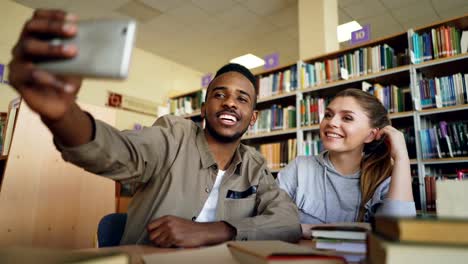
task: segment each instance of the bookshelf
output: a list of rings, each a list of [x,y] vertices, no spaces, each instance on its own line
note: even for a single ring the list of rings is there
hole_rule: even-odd
[[[255,127],[249,130],[242,138],[243,143],[253,146],[260,150],[261,146],[282,142],[288,142],[287,161],[282,160],[279,168],[276,163],[278,159],[271,153],[262,153],[266,158],[274,175],[297,155],[312,155],[321,150],[317,137],[319,132],[320,108],[314,105],[320,97],[324,100],[320,102],[322,109],[326,105],[326,101],[340,91],[349,88],[361,88],[370,92],[377,96],[389,110],[389,116],[394,126],[404,133],[410,159],[415,199],[422,212],[426,212],[426,195],[425,176],[454,175],[456,169],[468,168],[468,117],[468,90],[468,53],[459,51],[460,45],[452,43],[460,40],[462,32],[468,30],[468,15],[406,31],[334,52],[299,61],[293,64],[284,65],[255,74],[258,80],[258,92],[257,109],[260,113]],[[467,154],[462,156],[429,158],[424,157],[425,146],[430,145],[428,140],[421,138],[421,131],[429,127],[427,120],[432,122],[439,121],[455,122],[460,119],[467,126],[465,147]],[[439,102],[439,107],[421,104],[421,99],[428,100],[435,96],[427,91],[424,98],[420,85],[421,79],[428,78],[442,79],[446,80],[457,79],[465,89],[459,93],[462,98],[452,104]],[[192,120],[200,117],[196,109],[193,113],[181,115]],[[431,42],[438,47],[430,46],[428,41],[432,36],[439,37],[437,41]],[[273,150],[275,156],[285,157],[282,151]],[[176,99],[198,92],[196,91],[171,98]],[[287,115],[290,120],[278,122],[277,117],[283,118]],[[313,113],[306,113],[300,108],[313,109]],[[446,41],[439,39],[443,34]],[[292,110],[286,114],[284,109]],[[443,46],[447,51],[442,54]]]
[[[197,89],[192,91],[191,91],[172,96],[169,98],[168,105],[170,114],[181,116],[185,118],[196,118],[200,116],[201,104],[205,101],[206,89]]]
[[[296,127],[278,127],[271,125],[270,130],[250,131],[242,138],[245,144],[257,146],[294,139],[296,140],[296,151],[298,155],[311,154],[319,148],[319,142],[308,142],[319,132],[320,110],[314,105],[315,99],[324,98],[321,104],[326,105],[326,100],[338,92],[347,88],[357,88],[368,89],[381,99],[389,110],[389,114],[393,125],[404,133],[409,152],[411,168],[415,183],[414,188],[416,203],[421,205],[421,211],[426,212],[426,195],[425,176],[437,176],[441,173],[455,174],[454,169],[468,168],[468,154],[460,156],[423,158],[425,148],[430,142],[421,137],[421,131],[429,127],[427,121],[462,122],[455,126],[460,129],[468,128],[468,87],[468,53],[456,52],[457,44],[451,43],[459,40],[462,32],[468,30],[468,16],[463,16],[372,41],[367,43],[301,61],[256,74],[259,85],[259,96],[257,108],[260,111],[271,108],[272,104],[283,107],[294,105],[296,112]],[[447,102],[441,107],[422,107],[421,100],[435,97],[426,91],[426,98],[422,96],[419,84],[422,78],[438,78],[447,77],[461,82],[463,90],[458,93],[463,96],[450,106]],[[424,36],[424,41],[428,45],[427,32],[441,31],[451,27],[451,34],[439,49],[448,45],[452,45],[454,52],[429,56],[427,47],[419,39],[419,52],[415,51],[413,35]],[[304,105],[316,113],[303,113]],[[467,154],[468,152],[468,136],[465,143],[460,137],[460,144],[464,142]],[[444,81],[454,86],[455,81]],[[314,150],[307,149],[308,143]],[[339,68],[347,68],[343,73]],[[313,121],[304,122],[310,117]],[[272,172],[279,172],[276,167]],[[265,82],[269,88],[264,88]]]

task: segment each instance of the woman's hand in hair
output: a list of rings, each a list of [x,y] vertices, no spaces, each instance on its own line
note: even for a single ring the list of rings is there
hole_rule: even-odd
[[[393,127],[389,125],[379,130],[375,138],[377,140],[383,139],[389,148],[391,156],[394,161],[404,159],[409,159],[406,145],[403,133]]]
[[[405,201],[413,201],[412,185],[412,181],[410,169],[410,163],[403,133],[391,126],[386,126],[378,131],[375,139],[382,139],[385,135],[385,143],[389,146],[390,154],[394,162],[392,170],[391,181],[387,197],[392,200]]]

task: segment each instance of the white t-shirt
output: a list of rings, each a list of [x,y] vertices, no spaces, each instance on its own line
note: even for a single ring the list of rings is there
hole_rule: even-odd
[[[196,222],[211,222],[215,221],[216,217],[216,210],[219,193],[219,187],[221,183],[225,173],[225,171],[219,170],[213,187],[200,213],[196,219]]]

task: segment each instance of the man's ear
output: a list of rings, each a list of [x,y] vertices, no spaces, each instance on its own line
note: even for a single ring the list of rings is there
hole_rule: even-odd
[[[249,125],[252,126],[254,125],[258,117],[259,112],[257,111],[259,110],[253,110],[253,111],[250,121]]]
[[[379,128],[372,128],[368,136],[365,138],[364,143],[369,143],[375,140],[376,136],[379,131]]]
[[[201,118],[204,119],[205,117],[205,102],[202,102],[201,107]]]

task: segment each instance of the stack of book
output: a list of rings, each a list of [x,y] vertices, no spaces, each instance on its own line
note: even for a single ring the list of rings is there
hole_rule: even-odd
[[[344,257],[349,262],[360,262],[365,258],[366,250],[366,241],[367,233],[370,227],[357,224],[355,225],[330,225],[316,226],[311,229],[312,239],[315,243],[315,248],[323,250],[332,250],[337,255]]]
[[[467,263],[468,257],[468,219],[454,218],[440,218],[431,215],[412,218],[396,218],[376,217],[373,229],[374,233],[370,234],[368,240],[368,255],[367,260],[371,263],[380,263],[384,264],[401,263],[411,263],[415,264],[422,263],[426,264],[437,263],[448,263],[452,264],[463,263]]]

